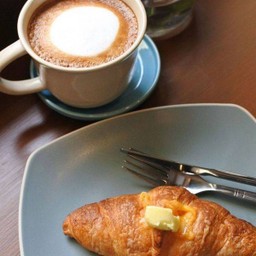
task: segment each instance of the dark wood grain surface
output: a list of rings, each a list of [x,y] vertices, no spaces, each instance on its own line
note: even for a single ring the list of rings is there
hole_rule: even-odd
[[[256,25],[256,0],[198,0],[194,12],[194,20],[187,30],[174,38],[163,41],[156,42],[161,58],[161,74],[156,88],[152,94],[138,109],[167,105],[191,103],[234,103],[242,106],[256,116]],[[18,226],[18,213],[20,189],[26,161],[30,154],[39,147],[69,132],[90,124],[89,122],[73,120],[60,115],[47,107],[37,95],[17,96],[12,96],[0,93],[0,109],[1,113],[0,124],[0,256],[14,256],[19,255]],[[25,1],[0,0],[0,50],[17,40],[16,23],[18,14]],[[29,59],[26,55],[9,66],[2,72],[1,76],[11,79],[29,78]]]

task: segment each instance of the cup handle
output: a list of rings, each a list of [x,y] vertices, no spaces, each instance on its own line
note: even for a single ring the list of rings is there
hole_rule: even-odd
[[[1,77],[0,78],[0,92],[7,93],[5,94],[18,95],[29,94],[41,91],[41,90],[45,89],[45,85],[42,84],[39,78],[40,77],[30,79],[13,81],[5,79]],[[16,59],[26,54],[27,53],[24,48],[19,39],[17,41],[7,47],[1,51],[0,52],[0,73],[7,66]]]

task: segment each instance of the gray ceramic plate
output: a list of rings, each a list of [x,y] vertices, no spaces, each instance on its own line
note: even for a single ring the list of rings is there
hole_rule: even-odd
[[[39,149],[30,156],[26,166],[21,192],[19,224],[21,256],[30,256],[93,255],[81,247],[77,243],[62,234],[62,222],[67,214],[79,206],[113,196],[126,193],[136,193],[148,189],[145,183],[137,179],[131,174],[124,171],[121,167],[124,155],[118,151],[120,147],[134,147],[165,158],[170,158],[182,162],[239,172],[246,175],[255,176],[256,156],[256,121],[247,111],[236,105],[198,104],[194,105],[181,105],[156,108],[127,114],[90,125],[67,135]],[[256,210],[255,205],[243,202],[216,194],[203,194],[199,197],[212,200],[224,206],[234,214],[256,225]],[[219,183],[233,185],[256,192],[256,188],[220,180]]]

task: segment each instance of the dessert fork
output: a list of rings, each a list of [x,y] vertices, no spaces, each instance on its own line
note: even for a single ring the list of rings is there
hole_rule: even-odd
[[[212,191],[224,194],[233,197],[245,200],[256,203],[256,193],[249,191],[234,188],[222,185],[211,183],[209,183],[200,176],[192,173],[182,172],[173,168],[167,168],[159,164],[149,162],[146,160],[135,157],[131,155],[124,161],[124,165],[122,167],[154,186],[169,185],[177,186],[181,186],[185,188],[193,194],[197,194],[208,191]]]

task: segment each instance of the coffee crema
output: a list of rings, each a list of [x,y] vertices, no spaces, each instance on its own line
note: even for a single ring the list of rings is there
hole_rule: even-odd
[[[31,46],[35,53],[44,60],[59,66],[79,68],[96,66],[111,61],[126,52],[132,45],[136,39],[138,32],[138,25],[136,17],[132,10],[122,0],[49,0],[37,9],[31,17],[28,27],[28,38]]]

